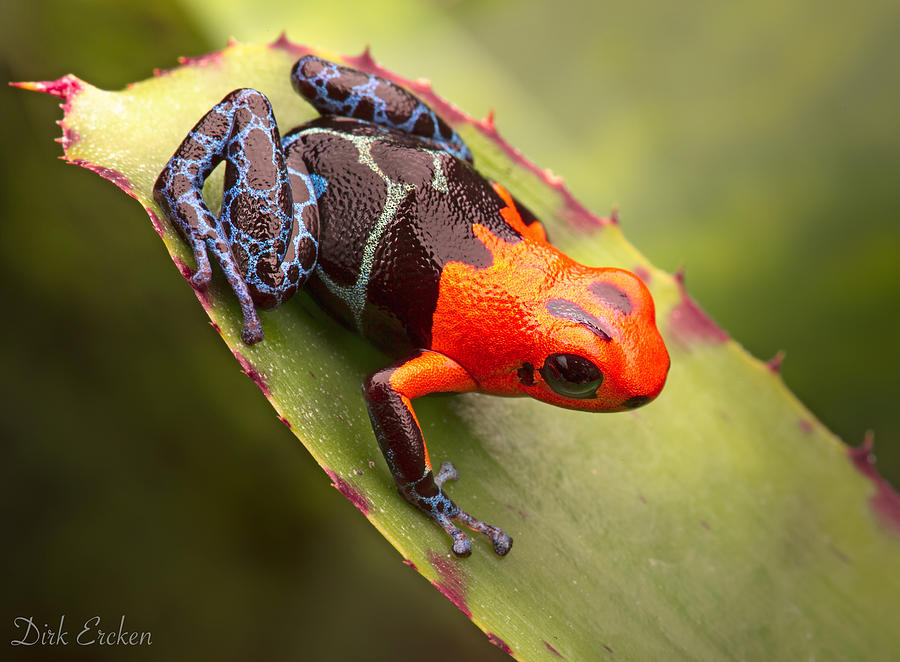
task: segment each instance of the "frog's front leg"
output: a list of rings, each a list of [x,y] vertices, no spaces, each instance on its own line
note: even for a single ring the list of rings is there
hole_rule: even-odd
[[[453,522],[458,521],[490,538],[496,553],[502,557],[508,552],[513,540],[500,529],[480,521],[460,509],[443,493],[442,484],[447,480],[455,480],[459,476],[452,464],[444,462],[438,475],[434,476],[420,426],[411,405],[411,399],[430,393],[470,391],[476,389],[476,384],[466,370],[450,358],[436,352],[423,350],[408,359],[374,373],[366,380],[363,389],[374,430],[382,451],[402,495],[437,522],[453,539],[452,551],[458,556],[468,556],[471,552],[471,541]]]
[[[198,267],[191,281],[198,288],[206,287],[211,277],[208,250],[219,263],[241,306],[244,320],[242,339],[247,345],[261,340],[264,336],[255,307],[272,308],[287,300],[306,280],[316,263],[318,220],[314,187],[304,165],[296,158],[288,168],[270,103],[262,93],[251,89],[238,89],[229,94],[200,120],[183,141],[159,176],[154,187],[154,197],[192,249]],[[204,202],[202,190],[206,178],[224,158],[226,165],[222,210],[217,219]]]

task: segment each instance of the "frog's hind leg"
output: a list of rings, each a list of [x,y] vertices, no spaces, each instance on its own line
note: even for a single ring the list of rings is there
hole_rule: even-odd
[[[318,218],[314,190],[302,163],[292,163],[289,171],[270,103],[262,93],[251,89],[239,89],[230,93],[201,119],[189,133],[160,174],[154,187],[154,198],[193,250],[197,266],[192,282],[198,288],[204,287],[211,278],[209,251],[220,265],[241,306],[244,321],[241,339],[250,345],[262,339],[263,333],[255,307],[272,308],[284,302],[305,282],[316,263]],[[205,180],[222,160],[226,161],[224,190],[221,214],[216,218],[204,202],[202,191]]]
[[[299,60],[292,69],[291,78],[295,90],[305,98],[323,115],[336,115],[360,119],[418,136],[434,146],[471,163],[473,158],[469,149],[455,131],[428,106],[405,89],[383,78],[310,55]]]

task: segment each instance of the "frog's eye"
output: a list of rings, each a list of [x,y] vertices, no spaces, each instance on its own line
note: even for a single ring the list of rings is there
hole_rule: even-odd
[[[576,399],[588,399],[594,397],[603,380],[603,374],[597,366],[586,358],[577,355],[562,353],[556,353],[548,356],[540,370],[541,375],[548,385],[557,393],[565,397]]]

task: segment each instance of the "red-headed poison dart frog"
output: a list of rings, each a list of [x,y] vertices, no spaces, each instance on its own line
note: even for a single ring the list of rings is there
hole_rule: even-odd
[[[382,78],[307,55],[291,71],[292,86],[322,115],[280,137],[269,101],[259,90],[239,89],[228,94],[196,124],[159,175],[153,196],[193,251],[197,267],[191,282],[202,289],[211,279],[210,254],[221,267],[243,310],[242,340],[249,345],[264,340],[256,309],[277,307],[304,286],[327,311],[398,358],[397,362],[369,376],[362,386],[375,435],[402,495],[438,523],[453,538],[452,551],[460,557],[471,553],[470,539],[454,524],[460,523],[489,537],[498,556],[507,554],[513,541],[505,532],[464,512],[442,491],[443,482],[459,477],[452,464],[445,462],[435,476],[411,401],[428,393],[473,391],[506,396],[526,395],[559,406],[588,411],[624,411],[644,405],[661,393],[670,361],[655,322],[654,301],[641,279],[626,270],[581,266],[551,245],[540,222],[502,186],[479,175],[467,145],[434,111],[406,90]],[[210,212],[201,193],[204,181],[223,159],[226,163],[222,211],[217,218]]]

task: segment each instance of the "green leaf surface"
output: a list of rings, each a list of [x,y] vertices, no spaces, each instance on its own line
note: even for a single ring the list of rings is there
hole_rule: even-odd
[[[503,648],[519,659],[888,659],[900,649],[900,498],[872,470],[867,448],[851,452],[788,392],[773,367],[753,359],[711,322],[685,293],[681,280],[654,268],[624,239],[617,225],[594,217],[549,176],[527,162],[500,138],[489,120],[476,123],[433,95],[425,84],[406,81],[381,69],[365,54],[355,59],[318,53],[408,84],[455,127],[473,150],[480,171],[504,184],[545,222],[555,243],[583,263],[635,269],[649,284],[673,362],[668,383],[658,401],[635,412],[601,416],[558,409],[526,399],[500,399],[476,394],[428,397],[415,403],[433,461],[453,460],[462,476],[448,491],[462,507],[510,532],[516,542],[508,558],[498,559],[480,537],[469,559],[453,559],[446,535],[398,496],[373,436],[359,388],[365,375],[385,365],[388,358],[326,316],[306,295],[261,316],[267,340],[250,348],[240,342],[241,315],[222,278],[198,296],[226,343],[281,416],[341,490],[413,566]],[[114,93],[100,90],[72,77],[24,86],[64,97],[63,141],[66,158],[110,179],[143,204],[182,273],[192,268],[191,254],[152,200],[151,188],[159,171],[192,125],[231,89],[253,86],[270,97],[282,132],[316,115],[289,87],[289,66],[307,50],[281,40],[270,46],[235,45]],[[222,169],[211,177],[205,192],[211,207],[219,207]]]

